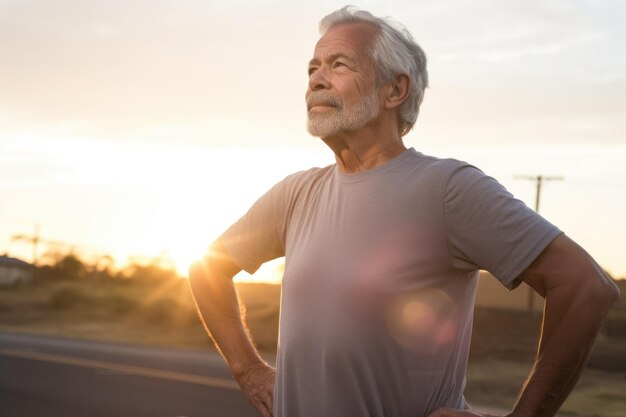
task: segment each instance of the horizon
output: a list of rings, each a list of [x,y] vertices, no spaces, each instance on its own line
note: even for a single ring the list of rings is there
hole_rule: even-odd
[[[282,269],[284,266],[284,258],[280,258],[263,265],[254,275],[250,275],[242,271],[234,277],[234,281],[238,283],[258,284],[281,285]],[[124,265],[108,269],[109,273],[116,274],[121,273],[128,268],[134,265],[145,266],[149,266],[153,265],[164,270],[171,270],[177,273],[178,278],[185,280],[189,277],[181,273],[175,265],[168,264],[170,260],[165,260],[165,264],[159,257],[136,257],[143,258],[145,262],[138,261],[137,259],[131,260]],[[69,256],[75,256],[81,263],[87,267],[97,265],[88,261],[75,252],[69,252],[64,253],[56,252],[51,255],[62,257]],[[17,257],[10,256],[5,253],[0,253],[1,256],[19,260],[31,264],[28,260]],[[626,281],[626,276],[610,276],[615,281]],[[38,268],[45,266],[53,266],[55,262],[44,262],[37,265]],[[491,276],[493,276],[489,271],[479,270],[480,273],[485,272]]]

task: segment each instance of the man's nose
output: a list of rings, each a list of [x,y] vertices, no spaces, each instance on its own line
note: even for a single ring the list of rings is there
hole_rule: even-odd
[[[330,84],[327,73],[326,69],[322,66],[322,67],[316,69],[309,77],[309,89],[312,91],[317,91],[323,89],[330,89]]]

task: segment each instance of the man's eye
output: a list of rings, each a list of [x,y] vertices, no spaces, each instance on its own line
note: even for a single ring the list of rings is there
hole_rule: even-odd
[[[316,67],[310,67],[308,70],[308,74],[309,76],[313,74],[317,69]]]
[[[338,61],[333,64],[333,65],[335,68],[340,67],[345,67],[346,65],[345,63]]]

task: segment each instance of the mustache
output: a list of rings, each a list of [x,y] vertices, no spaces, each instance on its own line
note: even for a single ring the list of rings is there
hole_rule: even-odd
[[[318,92],[312,93],[306,98],[307,110],[310,110],[313,106],[322,105],[331,106],[341,108],[342,104],[341,99],[331,93],[324,91],[320,91]]]

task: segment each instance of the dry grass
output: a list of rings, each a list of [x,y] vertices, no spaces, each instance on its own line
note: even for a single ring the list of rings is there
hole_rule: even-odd
[[[467,377],[466,397],[470,403],[484,404],[509,410],[514,404],[520,388],[530,370],[531,362],[523,362],[510,360],[488,359],[483,358],[479,360],[470,360]],[[609,372],[597,369],[587,368],[583,373],[576,387],[561,408],[559,414],[592,417],[626,417],[626,372]]]
[[[61,282],[0,290],[0,329],[25,332],[131,343],[147,345],[205,349],[214,347],[201,323],[186,280],[161,282],[157,285],[122,283],[96,286],[83,282]],[[247,319],[253,337],[259,348],[268,351],[275,350],[278,321],[278,300],[280,296],[279,287],[272,285],[244,284],[239,286],[239,293],[245,305]]]

